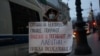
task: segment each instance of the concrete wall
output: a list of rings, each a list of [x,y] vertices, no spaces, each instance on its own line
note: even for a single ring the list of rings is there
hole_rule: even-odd
[[[0,34],[12,34],[12,27],[11,14],[8,0],[0,0]]]
[[[14,45],[4,46],[0,47],[0,56],[29,56],[28,49],[28,44],[18,44]]]
[[[1,0],[0,1],[0,34],[12,34],[12,21],[10,8],[9,4],[9,0]],[[13,2],[24,6],[37,11],[39,12],[40,19],[42,22],[42,12],[40,8],[31,3],[27,0],[10,0],[11,1]]]
[[[60,9],[60,7],[59,0],[47,0],[48,5],[52,6],[53,7],[58,10]]]

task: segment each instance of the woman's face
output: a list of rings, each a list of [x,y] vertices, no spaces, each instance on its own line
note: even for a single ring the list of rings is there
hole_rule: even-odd
[[[54,19],[55,17],[54,11],[53,13],[52,11],[49,15],[49,19]]]

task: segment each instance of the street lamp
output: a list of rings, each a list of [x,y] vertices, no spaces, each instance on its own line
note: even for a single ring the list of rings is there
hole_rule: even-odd
[[[86,24],[83,20],[81,10],[82,12],[81,5],[81,0],[76,0],[75,2],[76,6],[76,10],[77,14],[76,13],[77,18],[76,27],[78,34],[76,37],[76,41],[77,43],[75,51],[76,56],[77,55],[84,55],[91,54],[91,52],[92,54],[91,49],[88,44],[87,40],[86,31],[84,27]]]

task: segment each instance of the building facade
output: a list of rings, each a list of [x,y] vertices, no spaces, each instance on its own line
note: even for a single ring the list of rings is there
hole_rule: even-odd
[[[58,2],[60,3],[60,6],[61,10],[60,8],[61,15],[61,19],[59,20],[65,20],[69,21],[71,19],[70,16],[70,9],[67,2],[67,4],[66,4],[62,2]]]
[[[67,2],[67,4],[66,4],[61,1],[63,0],[44,0],[47,2],[45,4],[51,7],[52,8],[53,8],[59,12],[59,15],[58,20],[61,21],[67,21],[71,19],[70,16],[70,10]],[[48,10],[48,9],[47,8],[47,10]],[[45,11],[46,11],[46,10],[45,9]]]
[[[1,12],[0,15],[0,34],[28,34],[28,28],[27,28],[29,20],[30,21],[41,21],[42,19],[42,12],[40,8],[41,7],[36,6],[36,3],[32,3],[35,1],[33,0],[34,1],[26,0],[0,0],[0,9],[1,7],[0,12]]]

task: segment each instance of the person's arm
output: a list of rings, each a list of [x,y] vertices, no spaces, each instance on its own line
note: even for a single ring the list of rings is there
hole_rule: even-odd
[[[48,20],[50,19],[45,15],[44,16],[46,20]]]
[[[59,13],[57,13],[57,16],[56,14],[55,18],[58,22]]]
[[[68,21],[69,20],[65,19],[61,21],[64,22],[62,23],[66,25]]]

